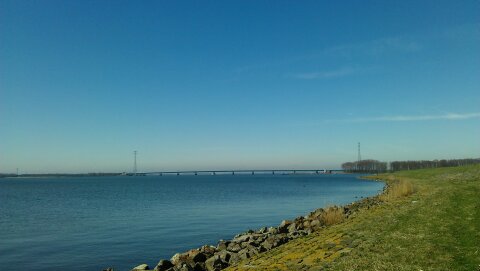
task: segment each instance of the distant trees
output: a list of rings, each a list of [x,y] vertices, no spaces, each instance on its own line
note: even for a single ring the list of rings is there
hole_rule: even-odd
[[[480,159],[453,159],[447,160],[444,159],[440,160],[431,160],[409,161],[394,161],[390,163],[390,171],[410,170],[427,168],[448,167],[460,166],[472,164],[476,164],[480,163]]]
[[[347,172],[367,173],[380,172],[386,172],[387,170],[387,163],[376,160],[372,160],[371,159],[367,160],[363,160],[352,162],[347,162],[342,164],[342,169]]]
[[[462,166],[472,164],[480,164],[480,158],[476,159],[453,159],[445,160],[447,159],[437,160],[397,161],[390,162],[390,171],[410,170],[428,168],[447,167]],[[342,168],[345,172],[366,173],[386,172],[388,168],[386,162],[381,162],[377,160],[362,160],[358,161],[352,162],[347,162],[342,164]]]

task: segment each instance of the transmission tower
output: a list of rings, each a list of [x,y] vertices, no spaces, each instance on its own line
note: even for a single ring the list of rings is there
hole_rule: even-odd
[[[137,172],[137,152],[135,149],[134,154],[134,160],[133,171],[133,175],[136,176]]]
[[[357,159],[359,163],[361,160],[361,155],[360,142],[358,142],[358,156]]]

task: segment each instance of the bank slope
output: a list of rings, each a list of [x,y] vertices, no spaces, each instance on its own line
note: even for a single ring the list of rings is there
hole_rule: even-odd
[[[409,196],[393,199],[369,209],[360,211],[343,223],[326,228],[307,236],[292,241],[271,251],[256,256],[226,270],[234,271],[253,270],[469,270],[480,270],[480,165],[408,171],[381,175],[375,178],[383,179],[391,182],[400,181],[412,182],[415,192]]]

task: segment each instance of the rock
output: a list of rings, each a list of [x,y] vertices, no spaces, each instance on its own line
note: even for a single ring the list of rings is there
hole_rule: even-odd
[[[249,234],[245,234],[247,235],[242,235],[233,239],[232,242],[241,243],[248,241],[249,241],[252,236]]]
[[[157,265],[154,270],[157,271],[165,271],[174,266],[169,260],[160,260],[160,261]]]
[[[241,244],[236,243],[232,243],[234,242],[230,243],[227,247],[227,250],[233,252],[237,252],[241,250],[242,249],[240,245]]]
[[[205,262],[207,258],[207,257],[204,253],[199,251],[197,254],[192,257],[192,259],[194,262],[195,263],[201,262]]]
[[[219,255],[216,255],[206,260],[205,265],[206,269],[209,271],[215,271],[220,270],[228,266],[228,264],[224,262],[220,259]]]
[[[267,233],[268,231],[269,230],[265,227],[262,228],[257,231],[257,232],[262,234],[263,233]]]
[[[228,241],[220,240],[217,246],[217,250],[219,251],[226,250],[228,245],[232,242]]]
[[[114,268],[110,267],[106,268],[101,271],[114,271]]]
[[[310,221],[307,220],[303,222],[303,227],[307,229],[310,228]]]
[[[193,266],[193,271],[203,271],[207,270],[205,264],[206,263],[201,262],[203,263],[196,263],[194,267]]]
[[[195,255],[200,252],[197,250],[191,250],[185,253],[177,253],[170,259],[171,263],[177,267],[180,267],[184,265],[184,264],[188,264],[191,267],[193,267],[195,263],[194,262],[192,258],[192,255]]]
[[[193,271],[193,267],[192,267],[189,265],[185,263],[183,263],[180,268],[177,268],[177,271]]]
[[[270,227],[268,230],[268,233],[271,234],[278,234],[279,232],[278,228],[274,227]]]
[[[238,254],[239,258],[243,260],[246,259],[250,258],[252,255],[252,253],[245,249],[243,250],[241,250]]]
[[[217,254],[223,262],[229,263],[231,258],[231,253],[230,253],[226,251],[222,251]]]
[[[146,270],[150,270],[148,265],[146,264],[143,264],[139,265],[133,268],[132,271]]]
[[[283,220],[279,226],[278,229],[279,233],[286,233],[288,232],[288,228],[292,223],[292,222],[287,220]]]
[[[214,255],[215,252],[217,252],[217,249],[213,246],[207,245],[200,247],[200,251],[205,254],[207,258],[209,258]]]
[[[290,224],[287,228],[287,231],[290,233],[292,233],[296,231],[296,225],[297,227],[296,223],[294,223]]]
[[[319,220],[317,219],[313,220],[310,222],[310,228],[313,228],[311,229],[319,227],[321,224]]]
[[[235,264],[241,261],[241,259],[238,254],[239,253],[231,253],[231,255],[230,259],[228,263],[231,265]]]

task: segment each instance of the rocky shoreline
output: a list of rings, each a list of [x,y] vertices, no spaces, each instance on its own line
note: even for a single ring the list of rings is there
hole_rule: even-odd
[[[335,206],[327,208],[319,208],[305,216],[298,217],[293,220],[284,220],[278,227],[262,228],[258,230],[249,230],[243,233],[236,235],[232,240],[220,240],[216,246],[207,245],[181,253],[177,253],[169,260],[164,259],[160,260],[153,270],[158,271],[216,271],[221,270],[236,264],[257,254],[265,252],[270,250],[297,238],[308,235],[320,229],[347,219],[353,215],[361,209],[368,209],[383,202],[377,196],[365,198],[344,206]],[[142,264],[133,268],[132,271],[147,270],[151,270],[147,264]],[[107,268],[102,271],[114,271],[114,268]],[[388,184],[385,184],[384,191],[388,188]]]

